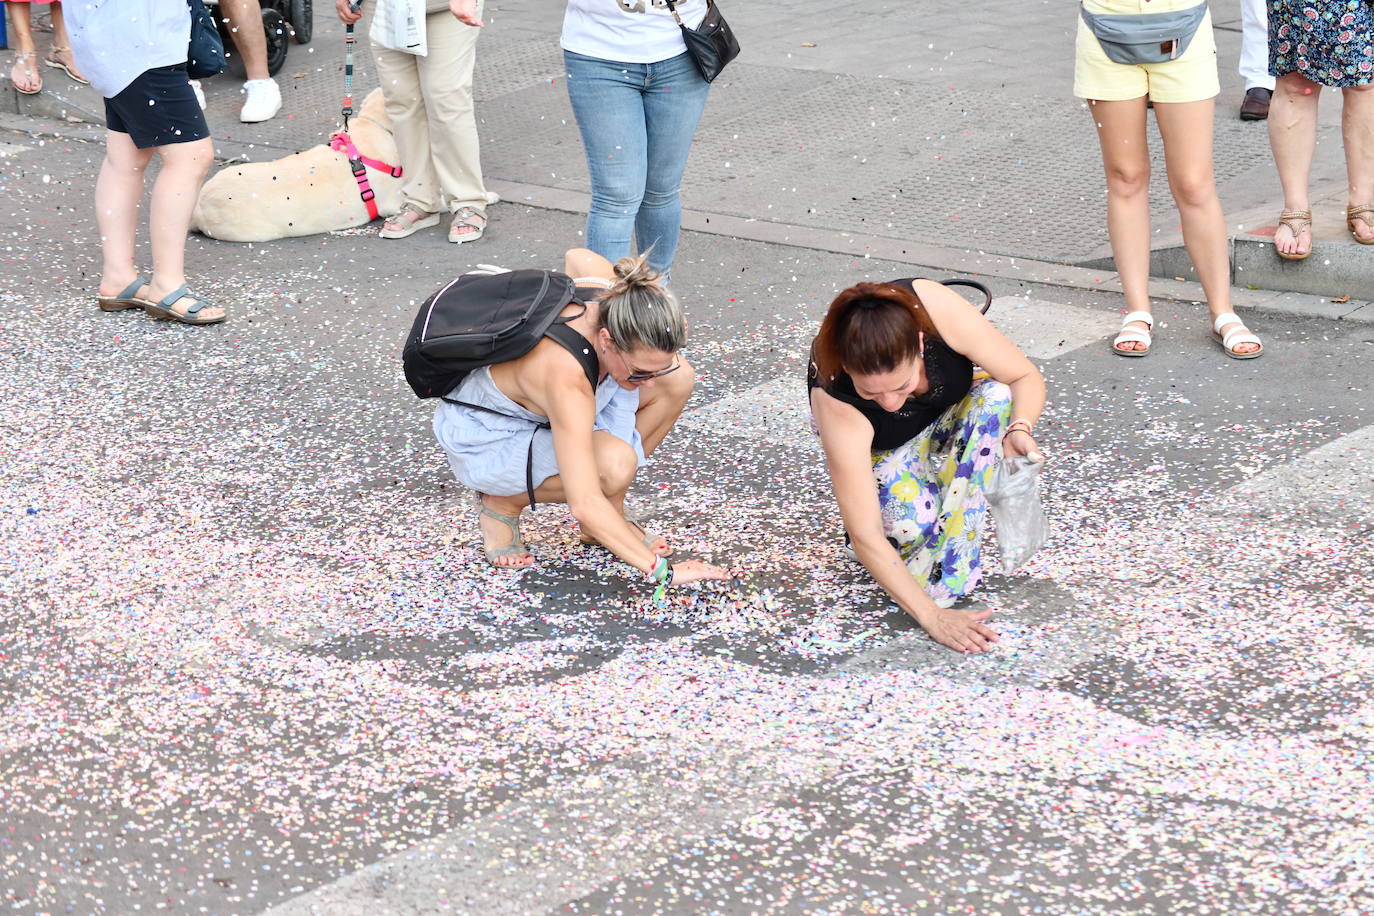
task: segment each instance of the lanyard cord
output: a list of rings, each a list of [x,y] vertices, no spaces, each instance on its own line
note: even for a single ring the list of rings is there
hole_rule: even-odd
[[[342,111],[343,131],[347,133],[350,117],[354,114],[352,93],[353,75],[353,54],[355,39],[353,23],[347,23],[345,35],[345,56],[344,79],[345,87]]]

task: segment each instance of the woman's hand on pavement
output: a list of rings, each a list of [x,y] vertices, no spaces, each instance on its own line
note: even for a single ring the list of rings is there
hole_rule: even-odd
[[[1003,452],[1005,457],[1024,456],[1035,462],[1045,461],[1045,456],[1039,449],[1034,437],[1023,428],[1017,427],[1006,434],[1003,441]]]
[[[699,560],[687,560],[672,564],[673,584],[677,585],[704,579],[714,579],[721,580],[729,578],[729,573],[722,567],[709,564]]]
[[[450,12],[461,22],[471,27],[481,27],[485,24],[478,17],[477,10],[477,0],[450,0],[449,5]]]
[[[997,633],[982,623],[992,614],[991,610],[973,611],[933,606],[931,613],[916,620],[933,639],[945,646],[966,653],[979,653],[988,650],[998,639]]]
[[[355,23],[361,18],[362,12],[351,10],[349,0],[335,0],[335,7],[341,21],[347,24]]]

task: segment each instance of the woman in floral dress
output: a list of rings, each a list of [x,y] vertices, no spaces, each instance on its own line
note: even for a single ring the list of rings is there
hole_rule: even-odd
[[[1319,102],[1322,86],[1342,89],[1343,99],[1342,129],[1349,187],[1346,216],[1350,233],[1360,244],[1374,244],[1374,7],[1366,0],[1269,0],[1269,37],[1270,73],[1278,78],[1269,116],[1270,141],[1283,190],[1284,205],[1275,239],[1276,252],[1286,260],[1302,260],[1312,251],[1312,215],[1308,193],[1309,174],[1315,146]]]
[[[840,293],[830,306],[813,346],[808,382],[813,418],[822,440],[836,498],[856,556],[894,601],[939,642],[960,651],[981,652],[997,637],[983,622],[991,612],[971,612],[950,606],[981,583],[981,534],[987,506],[984,490],[1003,454],[1042,460],[1032,432],[1045,403],[1045,384],[1036,367],[961,296],[933,281],[904,279],[886,283],[861,283]]]

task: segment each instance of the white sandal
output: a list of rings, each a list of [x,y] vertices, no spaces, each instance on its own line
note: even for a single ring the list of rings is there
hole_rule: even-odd
[[[1152,343],[1151,331],[1153,326],[1152,313],[1141,310],[1132,312],[1124,316],[1121,329],[1112,344],[1112,349],[1117,355],[1131,357],[1143,357],[1149,353]],[[1129,342],[1140,343],[1144,344],[1144,349],[1133,349],[1122,348],[1122,344]],[[1133,323],[1142,323],[1146,325],[1146,330],[1129,327]]]
[[[1212,337],[1220,344],[1227,355],[1234,359],[1249,359],[1259,357],[1263,352],[1263,345],[1259,338],[1251,332],[1234,312],[1228,312],[1215,317],[1212,328]],[[1236,352],[1235,346],[1247,343],[1258,345],[1256,350],[1248,352]],[[1230,327],[1230,331],[1222,332],[1224,327]]]

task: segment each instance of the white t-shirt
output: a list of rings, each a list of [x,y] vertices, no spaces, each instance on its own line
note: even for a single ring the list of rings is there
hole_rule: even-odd
[[[105,98],[113,98],[146,70],[175,65],[186,61],[190,34],[190,16],[186,0],[67,0],[61,6],[77,66]]]
[[[669,59],[685,53],[686,47],[677,22],[663,0],[568,0],[561,38],[561,48],[574,53],[606,60],[631,63],[653,63]],[[695,28],[707,14],[706,0],[674,0],[678,13],[687,27]]]

